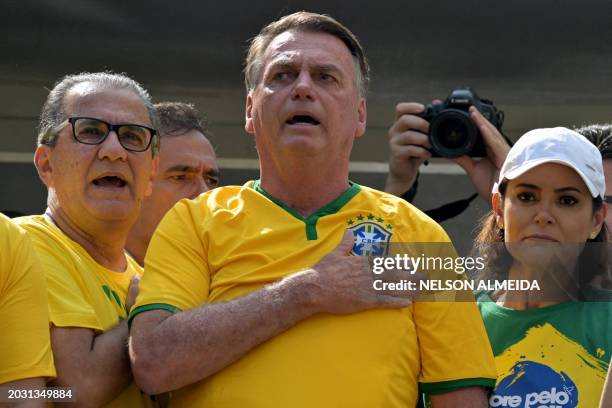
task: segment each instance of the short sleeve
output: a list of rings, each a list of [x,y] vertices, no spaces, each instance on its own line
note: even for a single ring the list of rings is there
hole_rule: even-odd
[[[84,301],[87,297],[75,281],[79,276],[78,265],[68,256],[58,256],[67,250],[50,235],[38,230],[30,230],[30,235],[41,263],[45,269],[49,307],[49,317],[52,324],[58,327],[82,327],[102,331],[103,327],[96,316],[95,310],[89,303]]]
[[[130,315],[130,321],[138,314],[148,310],[163,309],[174,312],[193,308],[207,301],[209,293],[210,280],[206,252],[206,246],[203,238],[206,220],[205,208],[199,207],[203,204],[199,201],[192,201],[182,200],[166,214],[156,231],[149,245],[145,259],[145,270],[141,281],[139,294],[135,305]]]
[[[423,392],[434,394],[447,392],[455,389],[475,386],[494,387],[497,375],[490,344],[480,315],[475,302],[417,302],[414,306],[414,316],[420,349],[421,371],[419,378],[419,386]]]
[[[51,351],[45,280],[41,266],[33,251],[31,243],[24,232],[14,227],[15,233],[8,237],[0,237],[2,255],[0,259],[0,312],[0,339],[0,383],[10,382],[26,378],[41,377],[52,377],[56,375]],[[4,238],[9,238],[10,242],[3,242]],[[0,235],[4,227],[0,225]]]
[[[480,386],[494,388],[497,375],[492,351],[482,318],[477,307],[475,300],[470,291],[443,290],[435,292],[433,296],[423,297],[430,301],[415,301],[413,305],[413,317],[417,333],[421,366],[419,377],[419,387],[421,391],[430,394],[439,394],[462,388]],[[415,247],[407,244],[411,251],[433,258],[445,260],[457,258],[457,254],[447,234],[439,225],[428,218],[421,218]],[[425,276],[431,280],[461,279],[454,269],[447,270],[438,266],[423,268],[428,271]]]
[[[472,293],[468,290],[446,290],[437,292],[434,296],[437,301],[414,302],[414,317],[420,350],[421,370],[419,377],[419,386],[421,391],[431,394],[443,393],[462,388],[479,386],[491,388],[495,386],[497,375],[492,351],[483,321]],[[442,259],[457,259],[456,251],[445,233],[440,236],[439,243],[429,244],[432,248],[429,255]],[[429,271],[428,278],[435,280],[462,280],[465,276],[457,275],[455,268]]]

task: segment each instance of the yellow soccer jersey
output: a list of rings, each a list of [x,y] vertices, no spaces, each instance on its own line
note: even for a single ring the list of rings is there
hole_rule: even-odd
[[[28,233],[46,273],[48,292],[50,322],[56,327],[79,327],[92,329],[98,332],[110,330],[127,317],[125,303],[130,282],[134,275],[143,271],[131,257],[127,257],[128,267],[126,271],[121,273],[110,270],[97,263],[84,248],[64,234],[55,224],[44,216],[19,217],[16,222],[22,226]],[[114,407],[132,407],[141,405],[141,394],[136,385],[132,384],[107,406]]]
[[[492,354],[481,318],[474,303],[416,303],[400,310],[375,310],[348,315],[319,314],[307,319],[280,335],[255,348],[239,360],[206,380],[173,392],[171,403],[175,406],[208,406],[217,408],[254,407],[415,407],[418,395],[417,383],[426,392],[437,393],[467,386],[494,386],[496,375]],[[351,228],[357,238],[353,251],[359,254],[367,252],[374,242],[449,242],[442,228],[422,213],[396,197],[354,184],[338,198],[305,220],[262,190],[256,181],[241,187],[225,187],[213,190],[192,201],[182,200],[164,218],[151,242],[145,262],[146,269],[136,306],[130,317],[151,309],[186,310],[207,303],[226,301],[246,294],[295,272],[312,266],[337,246],[347,228]]]
[[[25,232],[12,223],[8,218],[0,213],[0,384],[35,377],[55,377],[55,371],[50,343],[46,288],[42,269],[35,255],[32,245]]]

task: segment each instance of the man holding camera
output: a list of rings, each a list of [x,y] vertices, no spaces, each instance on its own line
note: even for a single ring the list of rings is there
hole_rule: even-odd
[[[390,149],[389,172],[386,183],[385,191],[404,198],[410,201],[414,196],[419,166],[432,157],[432,150],[436,152],[430,141],[430,121],[433,116],[424,105],[414,102],[403,102],[396,106],[395,121],[389,130],[389,145]],[[476,137],[481,138],[486,154],[479,161],[467,154],[456,157],[445,156],[464,169],[479,194],[486,202],[490,202],[491,188],[498,175],[502,164],[510,148],[509,144],[500,133],[501,121],[499,117],[495,115],[497,111],[492,104],[480,104],[481,100],[473,93],[471,100],[493,114],[489,115],[497,127],[483,116],[475,106],[464,106],[466,121],[468,116],[477,131]],[[444,105],[449,107],[454,91]],[[440,101],[434,101],[433,106],[440,105]]]

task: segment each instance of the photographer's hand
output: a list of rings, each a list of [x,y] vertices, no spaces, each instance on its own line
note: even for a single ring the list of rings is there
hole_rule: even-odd
[[[389,172],[385,187],[385,191],[395,195],[400,196],[411,188],[415,180],[420,165],[432,156],[426,148],[431,148],[428,139],[429,123],[424,119],[416,115],[424,110],[424,106],[419,103],[409,102],[407,103],[399,103],[396,107],[395,121],[389,130],[389,145],[390,149]]]
[[[479,160],[475,160],[466,155],[452,160],[462,167],[466,172],[479,194],[487,203],[491,203],[491,191],[494,183],[497,179],[502,165],[510,149],[510,147],[499,131],[472,105],[469,110],[471,119],[478,128],[483,138],[486,149],[487,156]]]

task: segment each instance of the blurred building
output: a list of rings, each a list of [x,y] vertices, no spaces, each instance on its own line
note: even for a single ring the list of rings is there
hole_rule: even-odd
[[[396,102],[409,100],[427,102],[434,98],[444,98],[453,87],[470,85],[483,97],[493,100],[507,114],[503,132],[513,140],[531,128],[612,121],[612,26],[609,22],[612,3],[592,0],[574,1],[556,0],[497,2],[474,0],[422,2],[376,1],[242,1],[215,2],[22,0],[1,2],[0,6],[0,208],[27,213],[41,212],[45,206],[45,192],[32,164],[37,118],[48,90],[60,76],[81,71],[112,70],[129,74],[151,91],[155,101],[180,100],[194,103],[208,118],[220,160],[223,184],[242,183],[258,174],[253,138],[243,131],[245,94],[241,71],[248,40],[264,25],[285,14],[302,9],[330,14],[348,26],[363,42],[372,67],[372,83],[368,99],[368,131],[357,141],[353,156],[352,180],[381,189],[386,175],[387,135]],[[442,159],[423,169],[416,204],[425,209],[471,195],[472,187],[461,169]],[[478,198],[463,215],[443,224],[463,253],[470,245],[469,236],[478,218],[489,206]]]

